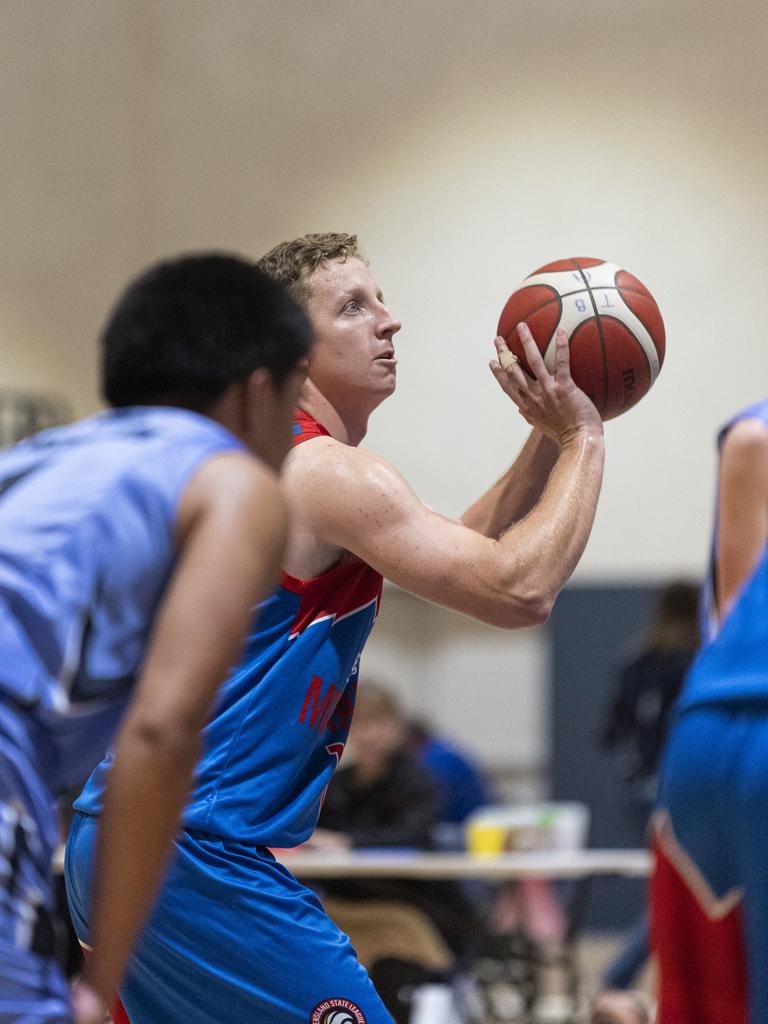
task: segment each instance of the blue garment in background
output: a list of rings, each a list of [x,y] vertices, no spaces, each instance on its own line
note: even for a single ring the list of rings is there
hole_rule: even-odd
[[[482,772],[456,747],[444,739],[428,736],[417,752],[417,756],[430,771],[438,783],[441,795],[440,820],[453,824],[460,824],[475,810],[491,802],[490,788]]]

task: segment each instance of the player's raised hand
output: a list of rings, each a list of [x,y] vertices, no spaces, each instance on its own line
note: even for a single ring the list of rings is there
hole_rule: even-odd
[[[575,385],[570,373],[568,337],[563,329],[557,329],[556,336],[555,373],[550,373],[526,324],[520,323],[517,329],[533,378],[523,370],[517,358],[511,351],[502,337],[495,338],[497,358],[490,361],[490,368],[502,388],[515,404],[523,417],[531,424],[562,447],[577,435],[584,432],[602,433],[602,423],[596,408],[584,392]]]

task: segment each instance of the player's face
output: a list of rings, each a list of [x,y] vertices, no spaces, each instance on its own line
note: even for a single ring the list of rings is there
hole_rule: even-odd
[[[349,259],[343,262],[334,261],[321,265],[311,276],[308,309],[315,331],[315,342],[310,363],[309,377],[331,403],[342,409],[353,395],[373,408],[395,390],[397,365],[393,340],[401,325],[386,306],[381,292],[367,266],[358,259]]]

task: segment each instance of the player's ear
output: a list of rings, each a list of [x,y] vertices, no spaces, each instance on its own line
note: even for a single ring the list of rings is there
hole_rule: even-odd
[[[223,423],[236,434],[250,442],[255,428],[259,429],[262,422],[275,401],[275,390],[272,378],[268,370],[262,366],[252,371],[245,379],[232,382],[209,411],[209,415]]]
[[[249,405],[256,403],[262,400],[267,390],[274,395],[275,387],[273,378],[267,367],[256,367],[244,381],[244,398]]]
[[[273,378],[265,367],[256,367],[241,384],[241,413],[243,425],[247,431],[256,424],[261,424],[264,418],[264,414],[274,406],[276,391]]]

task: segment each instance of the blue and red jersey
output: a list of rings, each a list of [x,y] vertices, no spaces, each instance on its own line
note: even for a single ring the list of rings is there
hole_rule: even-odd
[[[194,790],[184,815],[185,827],[256,845],[290,847],[307,840],[314,830],[324,792],[344,750],[353,712],[360,654],[375,621],[381,596],[382,577],[358,558],[346,554],[335,566],[312,580],[299,580],[284,573],[279,587],[260,605],[255,627],[247,642],[243,660],[221,689],[214,714],[204,733],[204,753],[198,767]],[[87,813],[98,813],[109,757],[95,771],[74,806]],[[329,433],[307,414],[298,413],[295,422],[293,445]]]

